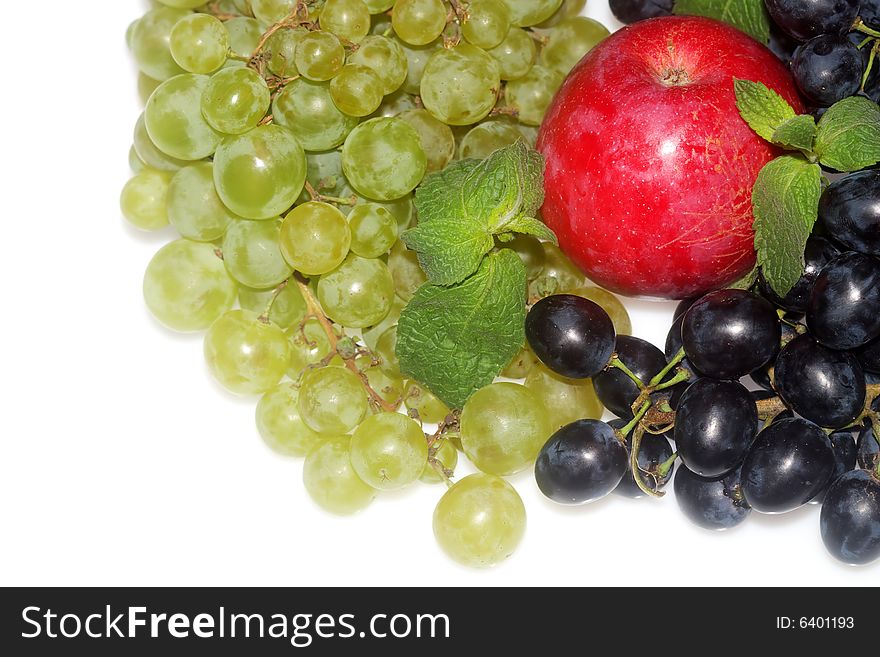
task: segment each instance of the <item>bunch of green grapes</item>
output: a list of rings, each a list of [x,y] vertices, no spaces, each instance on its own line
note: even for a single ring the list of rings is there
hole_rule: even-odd
[[[597,22],[579,16],[584,0],[219,0],[160,0],[128,29],[127,42],[142,74],[137,84],[146,108],[136,124],[129,158],[134,175],[121,194],[122,214],[139,230],[167,231],[169,241],[148,264],[142,287],[147,306],[159,322],[174,331],[205,332],[204,353],[210,373],[234,394],[258,396],[256,423],[265,444],[282,455],[305,458],[303,484],[316,503],[334,513],[351,514],[364,508],[383,492],[421,483],[450,485],[435,510],[434,529],[439,544],[456,560],[475,566],[493,565],[513,552],[525,528],[525,512],[518,494],[502,477],[529,467],[561,417],[596,417],[602,412],[589,383],[564,380],[541,368],[526,348],[503,373],[526,383],[495,383],[475,395],[461,411],[450,409],[420,382],[405,379],[395,353],[398,318],[427,277],[399,236],[416,221],[412,194],[425,177],[459,159],[482,158],[521,139],[534,146],[537,128],[566,73],[609,32]],[[621,334],[630,331],[626,312],[614,296],[587,286],[583,276],[555,246],[524,237],[510,243],[526,264],[533,299],[564,290],[587,296],[609,310]],[[483,473],[452,482],[461,451]]]

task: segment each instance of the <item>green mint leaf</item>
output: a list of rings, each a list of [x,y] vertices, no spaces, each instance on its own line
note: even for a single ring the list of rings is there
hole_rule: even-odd
[[[452,163],[445,169],[428,175],[416,191],[414,202],[420,224],[435,221],[442,221],[451,217],[457,216],[462,212],[461,191],[465,185],[467,179],[474,169],[481,164],[481,160],[469,159]]]
[[[791,150],[799,150],[808,153],[812,152],[817,132],[816,120],[810,115],[799,115],[781,124],[774,132],[772,136],[772,142],[784,148]]]
[[[421,287],[400,316],[396,349],[403,375],[421,382],[452,408],[461,408],[473,393],[492,382],[524,344],[524,324],[526,312],[526,271],[518,255],[509,249],[503,249],[486,257],[477,272],[461,284],[451,287],[443,287],[427,284]]]
[[[759,264],[767,282],[780,297],[784,297],[801,277],[804,267],[804,251],[807,240],[817,219],[819,199],[821,194],[821,170],[818,164],[810,163],[801,156],[787,155],[777,158],[766,165],[759,174],[754,187],[752,199],[755,219],[756,246]]]
[[[491,235],[471,222],[460,218],[454,218],[449,220],[419,223],[416,227],[403,233],[402,239],[406,246],[417,253],[420,265],[427,275],[429,280],[436,285],[451,285],[462,281],[478,269],[483,258],[494,246],[494,241]]]
[[[727,288],[732,289],[749,290],[757,281],[759,271],[756,264],[749,272],[733,283],[726,286]]]
[[[823,165],[844,172],[855,172],[874,165],[880,162],[880,106],[866,98],[857,96],[842,100],[829,108],[819,121],[815,145],[815,151]]]
[[[695,15],[713,18],[726,22],[743,31],[762,43],[767,44],[770,37],[770,20],[763,0],[677,0],[673,10],[676,15]]]
[[[767,141],[773,142],[776,130],[797,116],[794,110],[782,97],[762,83],[734,78],[734,88],[736,96],[736,103],[741,116],[756,133]]]
[[[551,229],[541,221],[532,217],[525,216],[514,220],[507,225],[506,229],[511,232],[498,235],[502,238],[506,235],[513,237],[512,233],[516,233],[530,235],[542,240],[549,241],[558,246],[558,239]],[[510,241],[508,239],[502,241]]]

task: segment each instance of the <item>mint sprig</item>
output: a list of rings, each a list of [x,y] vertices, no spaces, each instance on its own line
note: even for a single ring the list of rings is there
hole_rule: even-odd
[[[766,44],[769,40],[770,34],[770,20],[763,0],[677,0],[672,11],[677,15],[695,15],[713,18],[723,21],[736,27],[762,43]]]

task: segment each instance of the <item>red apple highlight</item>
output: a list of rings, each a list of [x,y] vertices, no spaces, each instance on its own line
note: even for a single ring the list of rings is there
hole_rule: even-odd
[[[758,173],[779,151],[756,135],[740,117],[735,103],[734,78],[760,81],[781,95],[800,113],[804,109],[786,68],[768,49],[740,31],[718,21],[696,17],[665,17],[639,22],[616,33],[590,52],[573,70],[549,108],[538,138],[538,148],[546,158],[546,200],[541,214],[558,236],[563,250],[598,284],[621,294],[679,299],[722,287],[746,274],[755,263],[751,192]]]

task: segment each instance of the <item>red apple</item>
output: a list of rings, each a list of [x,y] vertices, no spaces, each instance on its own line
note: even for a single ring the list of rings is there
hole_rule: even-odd
[[[764,82],[800,112],[804,109],[789,73],[771,51],[743,33],[721,22],[699,17],[667,17],[643,21],[620,30],[590,52],[573,70],[550,106],[538,137],[538,148],[546,158],[546,200],[542,212],[544,220],[556,232],[563,250],[598,284],[621,294],[680,299],[724,286],[746,274],[755,263],[751,193],[757,174],[779,151],[756,135],[740,117],[735,103],[734,78]]]

